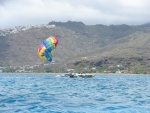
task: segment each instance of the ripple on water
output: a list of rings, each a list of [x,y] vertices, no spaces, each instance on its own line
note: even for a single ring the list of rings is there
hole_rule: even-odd
[[[130,76],[126,75],[114,76],[116,75],[108,76],[110,75],[104,76],[102,75],[91,78],[70,78],[52,75],[44,74],[0,74],[0,113],[15,113],[13,112],[24,113],[38,112],[47,113],[111,113],[128,113],[133,112],[140,113],[149,113],[150,109],[150,76]]]

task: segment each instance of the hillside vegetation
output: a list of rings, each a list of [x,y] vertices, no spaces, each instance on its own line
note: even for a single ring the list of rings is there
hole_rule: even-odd
[[[54,35],[59,39],[59,43],[55,51],[54,56],[55,65],[64,67],[64,63],[73,68],[77,64],[88,62],[84,65],[90,65],[91,67],[98,66],[96,67],[115,65],[124,65],[129,68],[135,68],[134,65],[137,66],[139,65],[144,67],[145,69],[149,69],[150,65],[149,63],[150,59],[150,25],[146,24],[137,26],[121,25],[112,25],[108,26],[104,25],[86,25],[81,22],[75,22],[69,21],[67,22],[51,22],[47,25],[54,27],[43,27],[45,26],[37,27],[32,27],[26,30],[20,30],[15,33],[5,33],[7,29],[0,30],[0,48],[1,46],[0,53],[0,66],[24,66],[26,65],[31,66],[45,64],[49,64],[49,63],[40,59],[37,55],[37,47],[41,44],[43,40],[50,36]],[[13,29],[8,30],[13,32]],[[2,35],[2,33],[5,34],[7,35]]]

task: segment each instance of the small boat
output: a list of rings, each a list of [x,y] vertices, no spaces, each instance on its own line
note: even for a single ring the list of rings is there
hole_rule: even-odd
[[[83,78],[90,78],[94,76],[95,75],[88,73],[90,74],[80,73],[66,73],[68,74],[64,74],[64,76],[72,78],[82,77]]]
[[[95,75],[88,73],[90,74],[76,74],[80,77],[85,78],[90,78],[94,76]]]
[[[65,64],[66,68],[68,72],[69,73],[67,73],[62,76],[66,77],[75,78],[79,77],[86,78],[90,78],[94,76],[93,74],[87,73],[89,74],[85,73],[76,73],[74,69],[72,69],[68,68],[66,62]]]

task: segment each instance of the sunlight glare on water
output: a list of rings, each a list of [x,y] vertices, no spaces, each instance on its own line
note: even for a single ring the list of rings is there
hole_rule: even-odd
[[[57,74],[3,74],[3,72],[0,76],[0,113],[31,113],[35,112],[50,113],[149,113],[150,109],[150,76],[146,75],[98,75],[92,78],[73,78],[57,76]]]

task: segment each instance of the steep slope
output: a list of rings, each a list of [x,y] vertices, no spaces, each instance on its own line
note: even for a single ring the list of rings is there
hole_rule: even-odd
[[[37,47],[41,44],[43,40],[52,35],[56,36],[59,40],[58,46],[54,53],[55,55],[54,60],[58,63],[71,59],[75,60],[79,56],[86,53],[87,58],[94,60],[99,59],[103,57],[107,57],[111,56],[120,57],[144,56],[148,56],[150,49],[145,45],[149,45],[149,33],[150,25],[135,26],[121,25],[112,25],[108,26],[102,25],[93,25],[89,26],[84,24],[81,22],[73,22],[69,21],[64,23],[60,22],[50,22],[49,25],[44,26],[46,25],[31,27],[33,26],[27,27],[20,27],[13,29],[0,30],[0,48],[1,46],[0,53],[0,66],[15,66],[34,65],[47,63],[38,58],[37,53]]]
[[[128,36],[118,40],[113,43],[105,48],[106,51],[103,50],[103,54],[107,56],[122,57],[149,57],[150,55],[150,32],[143,32],[139,31],[139,32],[134,33]]]
[[[104,47],[97,51],[87,53],[87,54],[80,55],[75,57],[71,59],[68,59],[68,63],[70,62],[74,62],[82,60],[94,61],[98,61],[106,58],[109,59],[114,58],[119,60],[120,58],[129,59],[135,57],[143,58],[147,58],[147,60],[150,60],[150,29],[148,29],[144,31],[138,31],[130,35],[117,40],[114,42]]]
[[[44,27],[38,28],[34,28],[27,30],[18,32],[18,33],[13,34],[5,36],[1,36],[0,38],[2,47],[0,54],[2,56],[0,59],[0,64],[3,65],[21,66],[26,65],[33,65],[45,63],[45,62],[39,59],[37,55],[37,47],[41,44],[43,40],[50,36],[54,35],[55,36],[59,39],[59,43],[56,50],[55,51],[55,55],[54,60],[57,62],[61,61],[69,57],[70,57],[83,53],[89,52],[93,50],[94,49],[99,48],[99,46],[91,46],[94,45],[94,40],[90,41],[92,39],[88,38],[87,40],[86,37],[76,33],[69,29],[57,26],[53,28],[42,28]]]

